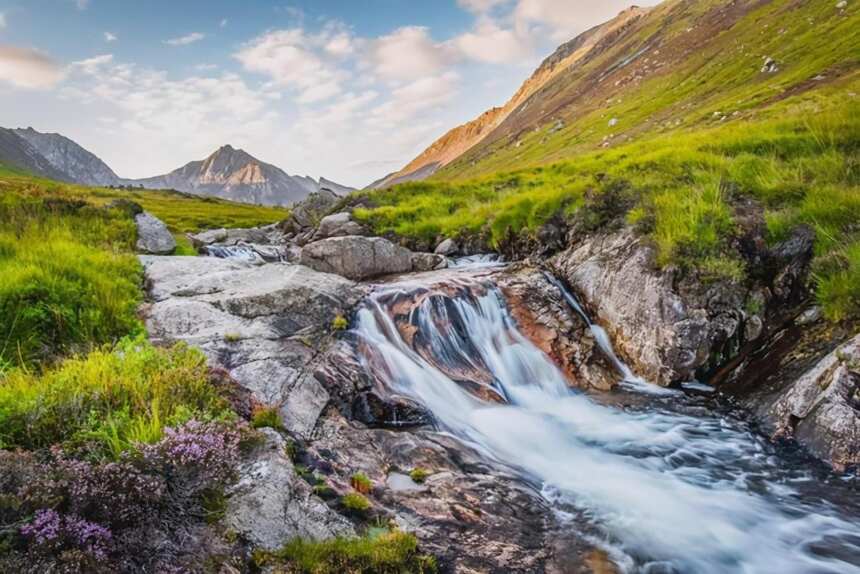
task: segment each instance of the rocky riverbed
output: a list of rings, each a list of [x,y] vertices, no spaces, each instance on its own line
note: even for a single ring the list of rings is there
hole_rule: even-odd
[[[229,501],[225,522],[254,547],[273,548],[295,536],[322,538],[354,532],[367,522],[337,506],[336,495],[350,492],[350,477],[360,471],[372,480],[373,519],[416,533],[424,549],[438,556],[445,570],[465,572],[605,572],[650,566],[679,571],[709,563],[760,568],[754,549],[741,545],[727,562],[708,551],[676,555],[615,526],[613,504],[588,481],[573,480],[593,456],[598,469],[629,480],[619,488],[649,490],[642,481],[654,481],[656,498],[671,484],[692,496],[664,520],[687,521],[687,510],[723,514],[696,490],[704,483],[724,484],[716,463],[731,469],[726,451],[712,451],[720,433],[736,448],[765,458],[781,456],[765,439],[746,429],[744,418],[759,422],[769,438],[794,441],[840,472],[860,463],[858,392],[860,343],[849,325],[829,329],[808,305],[805,289],[812,240],[801,230],[784,244],[759,253],[763,270],[754,285],[698,284],[671,270],[655,271],[649,246],[627,229],[573,243],[553,255],[518,264],[455,266],[456,242],[444,242],[435,253],[415,253],[384,238],[373,237],[323,193],[298,207],[284,225],[256,230],[205,233],[191,239],[207,257],[142,256],[150,300],[143,309],[150,335],[157,342],[185,341],[202,349],[211,362],[246,389],[254,403],[279,409],[285,432],[267,431],[265,443],[250,455]],[[798,472],[762,461],[736,467],[765,481],[725,490],[727,508],[745,497],[763,513],[763,530],[798,512],[820,517],[837,530],[858,514],[778,502],[763,493]],[[656,392],[653,396],[618,388],[622,374],[602,347],[595,326],[604,328],[619,357]],[[656,446],[674,428],[694,428],[697,421],[714,432],[707,442],[691,436],[665,452]],[[518,385],[551,380],[565,413],[556,413]],[[492,433],[475,422],[475,405],[496,406],[518,433],[502,426]],[[860,569],[860,547],[833,534],[824,551]],[[706,400],[659,389],[695,380],[715,384]],[[549,270],[571,290],[595,325],[572,309],[544,271]],[[442,402],[415,389],[429,372],[431,384],[452,393]],[[662,462],[644,474],[625,457],[641,458],[646,451]],[[558,441],[556,464],[533,458]],[[757,542],[779,552],[783,537],[775,535]],[[420,485],[408,476],[414,468],[430,474]],[[724,419],[723,409],[739,405],[745,414]],[[846,494],[840,485],[831,499],[838,507]],[[503,313],[494,325],[480,323],[490,313]],[[589,438],[581,434],[599,430],[618,435]],[[816,473],[815,483],[828,473],[806,459]],[[630,499],[628,509],[637,517],[639,499]],[[377,342],[367,329],[374,324],[382,330]],[[508,450],[518,444],[527,451],[513,457]],[[451,405],[463,402],[463,414],[454,416]],[[691,484],[684,472],[700,475]],[[558,417],[559,429],[545,426]],[[481,418],[495,410],[478,408]]]

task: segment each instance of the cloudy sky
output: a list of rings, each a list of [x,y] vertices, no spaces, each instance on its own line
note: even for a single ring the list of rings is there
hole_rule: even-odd
[[[0,127],[28,127],[62,133],[99,155],[122,177],[143,177],[167,172],[191,160],[200,159],[227,142],[293,174],[319,176],[359,187],[403,166],[442,133],[510,97],[535,66],[559,44],[627,7],[629,0],[301,0],[291,2],[255,0],[0,0]]]

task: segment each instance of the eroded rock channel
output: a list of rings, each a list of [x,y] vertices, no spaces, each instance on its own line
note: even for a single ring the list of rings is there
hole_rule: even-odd
[[[336,496],[350,491],[350,477],[359,472],[370,478],[374,517],[415,533],[426,550],[438,556],[444,572],[860,572],[860,508],[850,475],[839,475],[795,449],[776,446],[711,393],[691,393],[650,384],[649,376],[670,378],[665,369],[645,370],[649,353],[693,371],[696,362],[663,353],[661,337],[684,337],[684,322],[701,319],[676,306],[662,310],[679,316],[671,333],[655,332],[646,342],[653,347],[636,354],[628,337],[616,358],[611,337],[590,320],[585,308],[608,314],[614,309],[591,300],[574,309],[575,295],[541,269],[524,264],[500,265],[481,261],[434,271],[412,272],[362,283],[295,263],[254,261],[222,252],[221,258],[143,257],[152,300],[146,311],[148,330],[157,341],[184,340],[203,349],[211,361],[249,392],[253,402],[279,408],[286,431],[266,431],[266,442],[243,464],[241,480],[230,494],[226,522],[253,546],[272,549],[295,536],[322,538],[359,531],[363,525],[336,503]],[[856,357],[851,349],[836,351],[786,397],[761,407],[779,414],[839,400],[855,382]],[[589,263],[588,251],[557,262],[559,275],[571,283],[586,281],[582,265],[571,264],[576,257]],[[854,440],[850,427],[837,437],[838,454],[849,464]],[[602,274],[578,291],[626,290]],[[831,394],[816,401],[815,383],[826,376],[835,381]],[[330,272],[344,261],[351,273],[359,263],[340,254],[323,267]],[[400,268],[417,268],[408,255],[393,249]],[[419,485],[408,476],[417,468],[428,475]],[[853,424],[852,413],[842,413],[843,424]],[[636,313],[632,301],[618,313]],[[313,247],[314,259],[326,251]],[[624,357],[636,359],[628,370]]]

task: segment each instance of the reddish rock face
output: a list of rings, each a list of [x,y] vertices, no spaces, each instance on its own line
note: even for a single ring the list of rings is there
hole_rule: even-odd
[[[540,272],[530,267],[500,277],[500,283],[511,313],[521,333],[553,360],[566,376],[572,387],[611,390],[618,381],[618,376],[597,347],[588,327],[581,317],[568,308],[557,289],[548,282]]]

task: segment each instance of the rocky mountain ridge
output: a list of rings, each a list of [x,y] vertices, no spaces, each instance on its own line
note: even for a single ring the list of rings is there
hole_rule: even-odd
[[[350,193],[354,189],[323,178],[316,180],[308,176],[292,176],[275,166],[258,160],[243,150],[224,145],[203,160],[194,161],[164,175],[140,179],[121,178],[101,159],[72,140],[60,134],[39,132],[29,127],[14,129],[0,128],[0,162],[51,179],[91,186],[127,186],[151,189],[167,189],[247,203],[283,206],[305,199],[309,194],[327,189],[341,196]]]
[[[346,194],[352,189],[321,178],[319,182],[307,176],[291,176],[276,166],[260,161],[243,150],[224,145],[203,160],[193,161],[165,175],[135,180],[125,180],[126,184],[152,189],[175,189],[179,191],[248,203],[285,206],[301,200],[324,187],[340,194]]]
[[[401,169],[371,184],[368,188],[379,189],[408,181],[425,179],[458,158],[486,138],[510,116],[519,110],[523,110],[530,105],[530,98],[560,74],[564,73],[586,56],[604,39],[610,39],[627,26],[649,12],[648,8],[631,6],[609,21],[592,28],[556,49],[554,53],[547,57],[535,71],[503,106],[491,108],[472,121],[454,128],[433,143],[417,157]]]
[[[67,137],[57,133],[41,133],[30,127],[24,129],[11,130],[31,144],[50,164],[53,168],[66,176],[72,182],[93,186],[103,186],[116,185],[120,184],[120,179],[109,166],[94,154]]]

